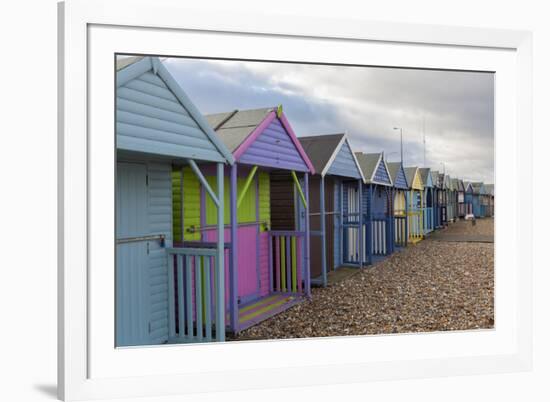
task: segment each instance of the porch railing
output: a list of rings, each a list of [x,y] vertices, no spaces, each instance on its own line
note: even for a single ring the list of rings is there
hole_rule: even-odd
[[[394,217],[395,239],[395,245],[401,247],[405,247],[407,242],[407,232],[406,221],[407,217],[403,214],[393,216]]]
[[[410,242],[417,242],[423,238],[423,224],[422,211],[416,210],[411,211],[409,210],[407,214],[408,238]]]
[[[170,339],[180,342],[190,343],[197,342],[224,341],[225,337],[225,323],[215,321],[224,316],[225,302],[216,300],[216,292],[217,286],[223,286],[219,277],[219,270],[217,266],[217,250],[213,248],[201,248],[175,247],[167,249],[169,261],[168,279],[169,303],[169,331]]]
[[[360,264],[359,224],[359,212],[354,213],[348,213],[345,217],[343,225],[343,263],[354,265]]]
[[[305,232],[299,231],[270,231],[268,234],[269,265],[270,279],[270,289],[272,292],[295,293],[302,294],[304,289],[303,279],[310,274],[305,272],[304,265],[304,252]]]
[[[387,217],[373,217],[371,220],[371,234],[370,238],[372,255],[384,255],[388,254],[388,247],[387,230],[388,232],[387,223]]]

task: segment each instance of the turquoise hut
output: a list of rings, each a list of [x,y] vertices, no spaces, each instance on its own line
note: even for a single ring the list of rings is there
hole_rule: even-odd
[[[203,117],[158,58],[150,57],[118,58],[116,65],[116,267],[115,346],[151,345],[186,342],[221,341],[225,339],[225,305],[214,300],[224,300],[224,249],[223,235],[216,237],[209,249],[173,248],[171,171],[173,162],[188,166],[207,188],[209,195],[216,205],[216,224],[223,229],[223,165],[233,163],[233,156],[219,140]],[[214,191],[204,180],[201,170],[204,163],[214,163],[218,190]]]
[[[434,186],[431,172],[430,168],[420,168],[419,171],[424,187],[423,204],[422,206],[424,223],[423,228],[425,234],[429,233],[433,231],[435,227],[435,209],[434,205],[435,203]]]

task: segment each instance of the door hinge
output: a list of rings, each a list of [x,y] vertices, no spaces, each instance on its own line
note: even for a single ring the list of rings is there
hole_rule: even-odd
[[[151,243],[147,242],[147,255],[149,255],[150,251],[150,244]]]
[[[146,182],[146,186],[150,185],[149,184],[149,176],[147,173],[145,178],[146,180],[145,179]]]
[[[149,335],[151,332],[151,327],[152,329],[151,322],[149,321],[148,325],[148,329]]]

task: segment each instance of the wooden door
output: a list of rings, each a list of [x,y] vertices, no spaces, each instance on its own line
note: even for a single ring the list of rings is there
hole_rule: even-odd
[[[148,261],[148,243],[138,238],[148,235],[147,205],[146,166],[141,164],[125,163],[117,163],[116,199],[116,269],[115,279],[116,283],[115,308],[116,332],[116,346],[144,345],[148,343],[149,323],[149,282],[147,273]]]
[[[327,272],[333,270],[334,260],[334,180],[330,177],[325,177],[325,215],[326,247],[325,251]],[[310,210],[310,231],[317,232],[321,231],[320,208],[320,177],[316,176],[310,180],[309,196]],[[322,276],[322,237],[311,233],[310,238],[310,269],[312,278],[316,278]]]

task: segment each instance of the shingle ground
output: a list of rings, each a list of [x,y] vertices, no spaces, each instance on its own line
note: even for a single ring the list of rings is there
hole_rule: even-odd
[[[418,332],[494,328],[494,245],[490,243],[432,241],[427,239],[414,246],[410,246],[382,261],[362,270],[343,281],[327,288],[313,288],[311,299],[292,308],[241,333],[235,340],[266,339]],[[474,227],[468,222],[453,223],[445,231],[451,234],[493,234],[493,219],[479,219]]]

